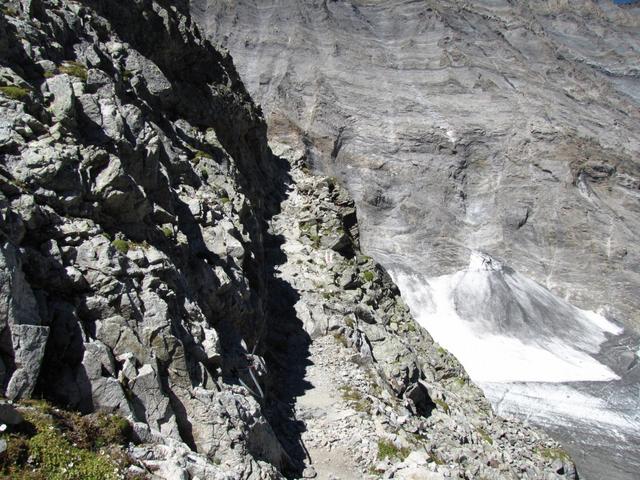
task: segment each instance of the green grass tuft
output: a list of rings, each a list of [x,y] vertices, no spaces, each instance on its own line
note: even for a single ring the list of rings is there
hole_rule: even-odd
[[[131,247],[131,243],[126,240],[120,239],[116,239],[112,241],[112,246],[119,252],[126,255]]]
[[[17,480],[113,480],[125,478],[124,473],[131,461],[123,447],[131,438],[131,426],[127,420],[117,415],[95,414],[85,416],[72,412],[54,408],[42,400],[20,401],[18,408],[25,421],[22,427],[17,432],[1,434],[0,437],[7,442],[7,449],[0,457],[0,478],[9,478]]]
[[[365,282],[372,282],[375,276],[373,272],[369,270],[362,272],[362,277]]]
[[[121,72],[122,79],[127,82],[130,82],[134,75],[134,74],[132,71],[125,69]]]
[[[434,403],[440,407],[446,414],[449,414],[450,412],[450,408],[448,404],[443,400],[439,399],[433,399]]]
[[[494,442],[492,438],[482,427],[478,427],[477,430],[477,431],[484,441],[490,444],[493,444]]]
[[[358,412],[368,412],[370,407],[370,401],[363,397],[361,393],[357,390],[350,386],[343,386],[339,388],[342,398],[346,401],[351,403],[354,409]]]
[[[7,97],[16,100],[21,101],[25,99],[29,96],[30,90],[22,87],[14,86],[1,86],[0,91]]]
[[[19,13],[15,8],[8,6],[4,6],[2,9],[3,14],[6,16],[16,17],[20,14]]]
[[[347,341],[344,335],[339,333],[335,333],[334,332],[333,337],[336,341],[338,343],[347,349],[348,345]]]
[[[377,444],[378,448],[378,452],[377,457],[380,461],[386,458],[390,459],[395,458],[402,460],[406,459],[410,453],[410,449],[405,447],[399,448],[395,446],[392,442],[384,439],[379,439]]]
[[[94,452],[86,451],[74,446],[55,429],[50,429],[38,433],[28,441],[29,450],[40,470],[49,480],[118,480],[118,466],[107,457]]]
[[[197,162],[203,159],[213,159],[213,156],[207,152],[200,150],[196,150],[194,153],[194,158]]]
[[[86,81],[88,77],[88,72],[87,67],[82,64],[78,62],[72,61],[68,61],[61,65],[58,69],[60,73],[63,73],[80,79]]]
[[[538,450],[541,456],[546,459],[553,460],[570,461],[570,457],[567,452],[566,452],[560,448],[542,448]]]

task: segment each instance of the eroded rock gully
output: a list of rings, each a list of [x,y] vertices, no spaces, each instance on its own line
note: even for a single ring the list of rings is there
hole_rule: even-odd
[[[60,406],[84,412],[115,410],[132,421],[137,442],[128,449],[145,477],[169,479],[250,479],[314,477],[327,478],[553,478],[574,476],[574,465],[564,456],[550,455],[559,445],[524,424],[495,416],[480,391],[471,383],[460,364],[415,323],[386,272],[370,258],[361,255],[354,203],[334,179],[310,176],[301,153],[278,145],[275,156],[267,143],[265,122],[241,83],[230,58],[203,39],[183,3],[158,0],[101,1],[25,0],[8,2],[0,15],[0,204],[1,214],[0,355],[2,394],[13,400],[42,396]]]

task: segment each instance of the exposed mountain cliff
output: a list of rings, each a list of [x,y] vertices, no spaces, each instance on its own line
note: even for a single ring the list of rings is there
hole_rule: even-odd
[[[620,9],[609,1],[462,2],[364,1],[243,1],[191,0],[192,11],[214,39],[231,50],[249,90],[265,111],[271,135],[294,139],[306,146],[317,167],[344,177],[360,209],[364,242],[369,250],[394,261],[394,254],[437,275],[466,267],[471,249],[488,251],[579,306],[595,309],[607,306],[617,321],[640,326],[639,261],[635,240],[640,222],[638,206],[640,133],[640,74],[637,59],[640,43],[640,7]]]
[[[459,363],[416,324],[385,269],[361,254],[354,203],[334,179],[311,176],[305,167],[304,153],[279,146],[278,157],[268,148],[264,118],[245,90],[231,60],[201,36],[183,3],[160,0],[24,0],[4,3],[0,17],[0,380],[4,399],[0,405],[2,474],[32,478],[83,478],[246,479],[327,477],[338,472],[346,478],[546,478],[575,477],[574,465],[554,441],[520,422],[497,417]],[[125,426],[110,417],[66,414],[58,407],[83,413],[118,413],[132,424],[131,441],[113,463],[104,463],[103,434],[120,443]],[[44,398],[57,408],[32,403],[10,404],[30,398]]]
[[[566,442],[589,478],[636,478],[640,459],[635,447],[640,437],[639,361],[640,253],[637,240],[640,230],[640,134],[638,128],[640,117],[640,9],[637,4],[622,6],[608,0],[554,1],[374,1],[190,0],[192,13],[212,39],[230,50],[249,91],[264,110],[270,136],[304,151],[312,167],[342,179],[357,203],[364,250],[390,271],[416,317],[442,345],[456,355],[489,395],[496,408],[520,414],[551,430]]]

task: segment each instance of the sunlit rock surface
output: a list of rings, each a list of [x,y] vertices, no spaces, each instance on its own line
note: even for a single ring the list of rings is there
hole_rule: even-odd
[[[614,318],[630,324],[640,322],[640,258],[636,240],[640,218],[640,170],[637,159],[640,148],[640,66],[640,8],[621,8],[609,2],[529,2],[513,5],[505,1],[487,1],[461,6],[460,2],[364,1],[313,2],[192,0],[192,9],[213,38],[230,49],[246,84],[267,115],[271,135],[294,137],[315,154],[317,167],[341,174],[356,197],[366,228],[365,240],[370,250],[388,255],[416,253],[430,275],[445,274],[467,265],[469,249],[486,250],[585,309],[609,307]]]
[[[472,375],[495,386],[485,388],[498,407],[531,415],[531,399],[538,395],[556,408],[555,389],[565,381],[577,382],[597,399],[590,403],[601,417],[624,403],[629,411],[638,411],[636,339],[632,333],[640,324],[640,250],[637,240],[640,229],[640,63],[640,8],[603,1],[460,2],[362,1],[191,0],[191,10],[212,39],[229,48],[251,94],[263,105],[271,137],[306,149],[316,168],[341,177],[356,199],[365,248],[390,269],[402,285],[402,275],[423,279],[421,296],[430,302],[430,308],[406,298],[417,317],[438,305],[455,310],[454,330],[441,326],[446,316],[439,312],[426,324],[435,338],[459,355]],[[572,404],[547,415],[539,408],[531,419],[560,434],[591,478],[633,478],[638,455],[630,446],[632,440],[605,422],[597,428],[579,426],[566,412]],[[511,269],[488,289],[455,294],[443,304],[431,302],[443,279],[469,275],[469,259],[474,251],[484,252]],[[499,351],[520,354],[501,363],[489,354],[486,369],[476,363],[482,354]],[[479,339],[467,362],[461,340],[465,337]],[[494,305],[501,316],[483,316],[476,307]],[[437,336],[438,329],[448,332],[450,343]],[[624,431],[637,433],[637,418]],[[499,406],[500,390],[511,392]],[[533,380],[551,387],[529,388]]]

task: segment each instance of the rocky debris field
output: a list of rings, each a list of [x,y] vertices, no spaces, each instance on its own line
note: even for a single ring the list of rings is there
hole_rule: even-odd
[[[558,444],[521,422],[496,417],[480,391],[469,379],[457,360],[436,344],[412,318],[397,289],[381,266],[361,253],[353,201],[335,179],[309,175],[300,156],[284,145],[273,145],[274,152],[292,161],[291,183],[280,213],[272,218],[270,232],[280,240],[281,263],[275,266],[275,277],[297,293],[290,319],[281,309],[280,323],[273,326],[275,335],[287,332],[287,344],[274,363],[279,366],[273,374],[282,382],[280,390],[292,392],[293,416],[301,423],[304,463],[309,467],[302,472],[308,477],[353,479],[360,478],[547,478],[574,477],[575,469]],[[300,364],[307,365],[300,373]]]
[[[243,86],[229,56],[203,39],[183,3],[160,0],[24,0],[4,2],[0,18],[0,380],[3,395],[14,401],[41,397],[66,411],[116,413],[130,422],[129,465],[117,472],[155,479],[210,479],[343,478],[550,478],[574,476],[573,465],[554,442],[519,422],[498,418],[456,360],[437,345],[413,320],[385,270],[360,252],[356,212],[352,201],[334,179],[309,175],[301,156],[277,147],[274,155],[267,144],[265,122]],[[81,472],[40,457],[35,467],[51,466],[47,478],[85,478]],[[10,432],[1,434],[10,449],[13,441]]]

